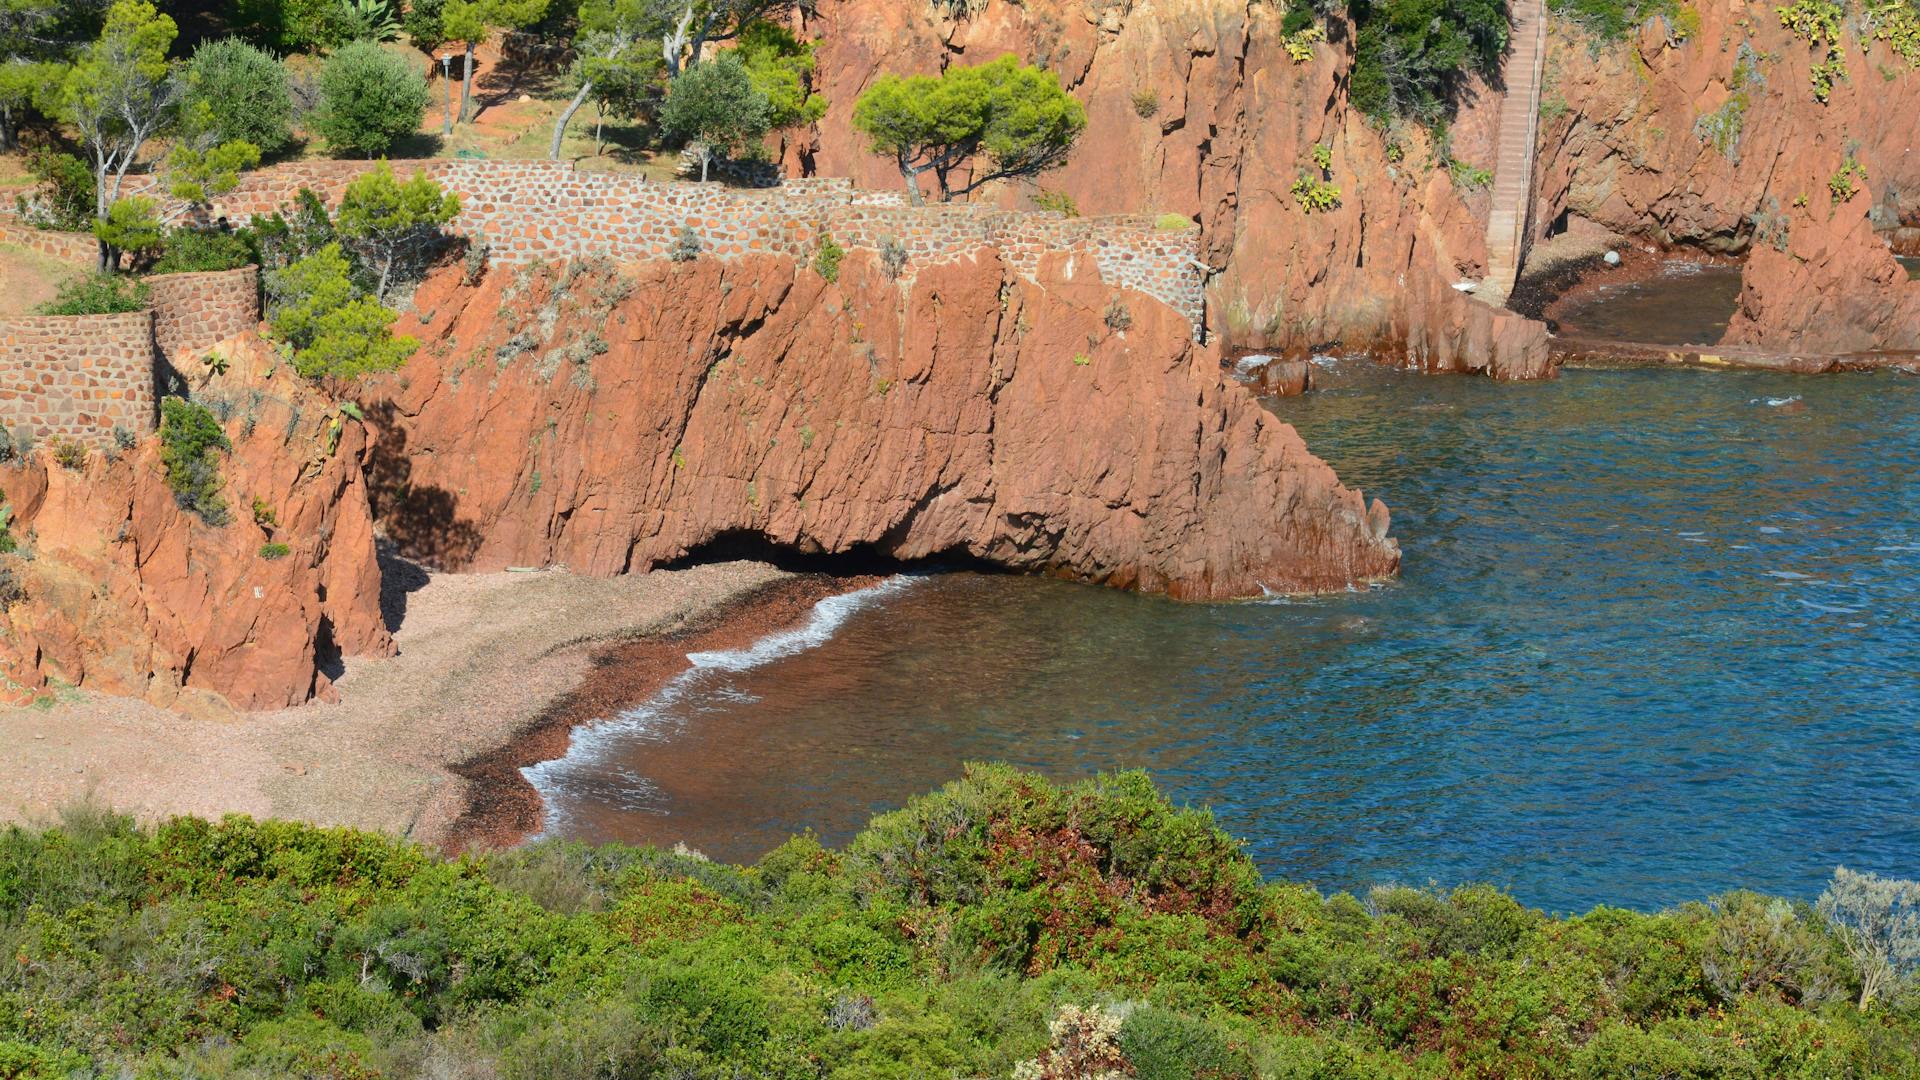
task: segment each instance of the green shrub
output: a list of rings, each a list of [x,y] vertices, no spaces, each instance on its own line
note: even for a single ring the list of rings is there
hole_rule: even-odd
[[[1258,1080],[1252,1061],[1245,1050],[1234,1047],[1226,1036],[1205,1021],[1151,1006],[1136,1008],[1126,1017],[1119,1036],[1119,1045],[1139,1080]]]
[[[1164,231],[1179,231],[1194,227],[1195,223],[1191,217],[1181,214],[1168,212],[1160,215],[1155,220],[1155,228]]]
[[[268,276],[269,322],[273,335],[293,348],[294,369],[305,378],[348,381],[366,374],[394,370],[419,347],[416,339],[391,334],[396,313],[362,292],[353,281],[350,265],[335,242]]]
[[[1059,213],[1068,218],[1079,217],[1076,201],[1065,192],[1051,192],[1043,191],[1033,195],[1033,202],[1039,210]]]
[[[548,842],[449,861],[394,837],[283,822],[177,819],[149,828],[84,807],[48,830],[0,829],[0,1076],[271,1077],[484,1076],[546,1080],[641,1076],[813,1078],[1002,1077],[1097,1064],[1145,1080],[1409,1080],[1440,1077],[1765,1077],[1789,1080],[1920,1075],[1920,1013],[1884,995],[1868,1011],[1785,992],[1825,969],[1855,981],[1859,973],[1817,912],[1742,893],[1653,915],[1603,908],[1574,919],[1548,918],[1489,888],[1376,891],[1377,915],[1351,897],[1261,881],[1241,848],[1200,812],[1170,807],[1141,775],[1106,776],[1068,786],[999,766],[972,766],[962,779],[877,819],[842,851],[799,836],[745,868],[655,849]],[[1836,877],[1835,925],[1880,929],[1912,884]]]
[[[1687,9],[1677,0],[1550,0],[1550,8],[1557,14],[1578,24],[1601,41],[1612,42],[1622,40],[1631,31],[1657,16],[1666,19],[1670,26],[1678,28],[1678,40],[1693,36],[1684,29],[1689,23],[1697,30],[1698,14]]]
[[[289,555],[291,551],[290,546],[283,542],[268,542],[261,546],[258,553],[260,558],[266,561],[276,561]]]
[[[11,533],[11,509],[4,501],[0,499],[0,554],[11,554],[17,551],[18,545]]]
[[[1149,119],[1158,113],[1161,105],[1159,93],[1151,88],[1142,88],[1134,93],[1132,97],[1132,107],[1137,116],[1143,119]]]
[[[200,43],[186,66],[183,113],[220,143],[239,140],[252,144],[264,155],[276,154],[292,141],[293,105],[286,68],[272,55],[235,37]]]
[[[63,468],[74,471],[84,470],[88,457],[87,448],[79,442],[56,436],[49,441],[49,448],[54,461]]]
[[[1489,76],[1496,70],[1511,31],[1504,0],[1372,0],[1348,5],[1356,25],[1354,66],[1349,85],[1349,98],[1356,109],[1381,122],[1400,116],[1423,124],[1438,121],[1451,113],[1458,92],[1474,74]]]
[[[416,66],[368,41],[357,41],[339,50],[326,61],[319,78],[321,104],[312,121],[314,129],[325,137],[334,153],[370,157],[385,153],[397,140],[417,132],[430,99],[426,84]]]
[[[27,154],[26,167],[39,183],[32,204],[17,198],[21,215],[37,228],[73,231],[89,230],[92,226],[96,212],[96,190],[93,172],[87,163],[76,156],[47,147],[39,147]]]
[[[1474,191],[1483,190],[1492,186],[1493,174],[1489,169],[1475,166],[1457,159],[1448,159],[1447,168],[1450,180],[1455,187],[1464,191]]]
[[[149,304],[147,285],[137,279],[117,275],[95,273],[77,276],[61,283],[54,299],[38,306],[37,312],[48,315],[90,315],[134,312],[144,310]]]
[[[823,235],[819,241],[813,261],[813,268],[829,282],[837,281],[841,265],[846,251],[829,235]]]
[[[94,222],[93,230],[95,237],[113,251],[131,254],[136,268],[151,260],[152,255],[158,252],[165,238],[165,229],[159,218],[155,204],[151,199],[136,196],[115,201],[109,209],[107,219]]]
[[[1290,187],[1290,193],[1304,212],[1308,214],[1328,212],[1341,206],[1341,189],[1336,186],[1311,176],[1302,174]]]
[[[220,492],[223,486],[217,452],[231,449],[231,444],[213,413],[204,406],[176,397],[168,397],[162,400],[160,431],[163,463],[168,484],[180,506],[194,513],[209,525],[222,526],[229,521],[228,507]]]
[[[154,274],[225,271],[241,268],[259,261],[251,234],[247,232],[181,227],[167,233],[159,257],[149,269]]]

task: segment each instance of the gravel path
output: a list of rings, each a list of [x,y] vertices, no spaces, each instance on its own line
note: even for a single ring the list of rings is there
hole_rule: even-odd
[[[381,660],[350,659],[337,683],[342,701],[216,720],[187,718],[134,700],[71,692],[50,707],[0,708],[0,821],[48,821],[60,807],[88,798],[147,820],[180,813],[207,816],[236,812],[376,829],[439,845],[468,805],[470,783],[449,771],[450,767],[511,742],[553,702],[579,685],[588,672],[590,646],[673,630],[710,615],[786,575],[763,563],[735,562],[607,579],[576,577],[561,571],[430,576],[406,564],[389,565],[385,600],[401,655]]]

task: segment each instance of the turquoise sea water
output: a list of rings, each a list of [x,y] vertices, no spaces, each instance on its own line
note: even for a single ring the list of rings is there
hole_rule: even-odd
[[[841,841],[871,814],[939,784],[969,759],[1004,759],[1069,778],[1103,768],[1146,767],[1175,798],[1211,805],[1269,874],[1333,887],[1490,881],[1553,911],[1610,903],[1649,909],[1739,886],[1811,898],[1835,864],[1920,878],[1920,379],[1888,374],[1809,378],[1697,371],[1570,372],[1542,386],[1422,377],[1342,360],[1309,397],[1272,404],[1349,483],[1388,500],[1406,559],[1402,580],[1368,592],[1301,601],[1195,607],[1051,581],[963,574],[911,579],[822,612],[818,623],[756,654],[711,657],[661,699],[578,740],[570,758],[534,770],[558,834],[689,843],[713,856],[748,860],[801,827]]]

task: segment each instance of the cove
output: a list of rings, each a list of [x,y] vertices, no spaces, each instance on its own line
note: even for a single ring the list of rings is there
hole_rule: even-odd
[[[1381,883],[1496,882],[1529,904],[1566,912],[1604,903],[1650,909],[1740,886],[1811,899],[1836,864],[1911,877],[1920,861],[1920,379],[1888,374],[1814,378],[1699,371],[1572,371],[1538,386],[1418,377],[1347,359],[1322,369],[1315,394],[1271,404],[1345,480],[1390,503],[1406,557],[1401,581],[1332,599],[1193,606],[1031,578],[954,574],[908,579],[848,602],[753,665],[716,663],[641,716],[607,726],[535,775],[557,835],[691,845],[717,858],[750,859],[802,828],[838,843],[876,812],[952,778],[966,759],[1001,759],[1068,778],[1099,769],[1145,767],[1174,799],[1209,804],[1270,875],[1346,890]]]

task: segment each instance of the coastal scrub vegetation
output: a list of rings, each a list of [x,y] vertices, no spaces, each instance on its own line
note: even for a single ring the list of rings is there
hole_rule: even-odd
[[[1548,917],[1491,888],[1378,888],[1361,897],[1263,880],[1246,854],[1205,812],[1172,808],[1141,774],[1108,775],[1065,787],[1003,766],[971,766],[963,779],[879,818],[838,851],[801,835],[745,868],[658,849],[545,841],[501,853],[442,859],[402,840],[283,822],[178,819],[150,828],[82,807],[47,830],[7,829],[0,840],[0,1073],[10,1077],[295,1077],[703,1078],[1136,1077],[1142,1080],[1473,1077],[1863,1078],[1920,1075],[1920,934],[1914,885],[1842,872],[1819,908],[1740,892],[1650,915],[1604,907],[1577,917]]]

